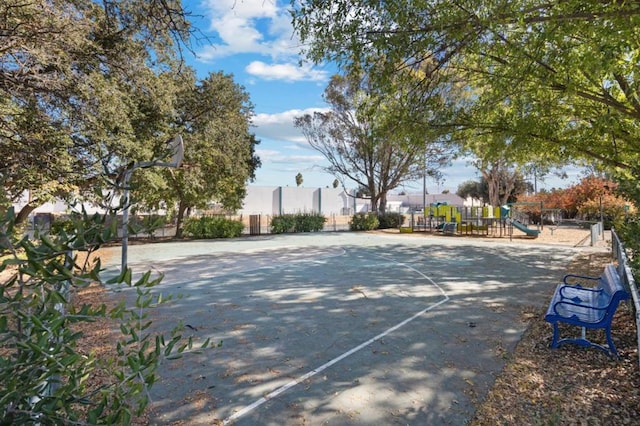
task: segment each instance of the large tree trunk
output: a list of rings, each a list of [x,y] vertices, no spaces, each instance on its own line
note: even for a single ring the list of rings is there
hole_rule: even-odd
[[[184,214],[188,207],[184,202],[182,199],[179,204],[177,215],[177,220],[175,236],[177,238],[182,238],[182,224],[184,216]]]
[[[371,202],[371,212],[377,213],[378,212],[379,202],[379,194],[375,191],[375,186],[370,183],[368,188]]]
[[[501,205],[500,201],[499,180],[499,176],[497,176],[493,169],[489,170],[480,170],[487,184],[488,192],[489,204],[492,206],[497,206]]]
[[[387,196],[386,192],[385,192],[378,194],[378,211],[382,214],[386,213]]]
[[[510,202],[509,201],[514,190],[516,186],[516,182],[518,178],[518,174],[514,172],[515,173],[506,173],[504,180],[504,190],[502,198],[502,204],[506,204]]]
[[[15,223],[17,225],[24,223],[25,223],[29,216],[38,206],[39,205],[28,203],[18,212],[16,216]]]

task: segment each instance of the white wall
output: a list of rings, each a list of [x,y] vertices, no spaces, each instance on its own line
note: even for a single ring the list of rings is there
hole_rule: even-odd
[[[236,213],[244,215],[262,214],[267,215],[292,214],[308,212],[319,212],[326,216],[335,215],[352,215],[356,213],[369,212],[371,202],[367,199],[354,198],[344,190],[339,188],[286,187],[274,186],[247,186],[247,192],[242,208]],[[63,213],[71,211],[62,201],[55,203],[48,203],[38,208],[34,213]],[[89,212],[102,211],[94,206],[87,204],[86,207]],[[27,198],[16,204],[18,210],[26,203]],[[82,206],[77,206],[78,212]]]
[[[247,194],[242,209],[237,214],[266,214],[271,215],[319,212],[325,215],[348,215],[353,214],[354,206],[354,199],[346,193],[343,189],[333,188],[282,187],[273,186],[247,186]]]
[[[318,188],[296,187],[281,187],[282,199],[282,214],[289,214],[318,212],[317,193]]]

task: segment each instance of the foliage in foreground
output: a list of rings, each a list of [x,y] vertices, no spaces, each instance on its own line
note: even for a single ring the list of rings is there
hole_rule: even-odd
[[[298,214],[286,214],[273,217],[271,221],[271,233],[276,234],[302,232],[317,232],[322,230],[327,220],[325,216],[319,213],[302,213]]]
[[[213,238],[230,238],[239,237],[242,233],[244,226],[241,221],[229,219],[217,216],[203,216],[198,218],[190,218],[185,222],[184,231],[185,235],[196,238],[206,239]]]
[[[12,210],[0,217],[0,251],[4,260],[0,266],[2,281],[0,288],[0,424],[129,424],[134,416],[141,414],[148,402],[148,390],[156,380],[156,370],[161,360],[178,356],[193,345],[192,339],[183,339],[177,332],[183,328],[178,324],[168,337],[150,333],[149,309],[166,301],[160,296],[152,294],[152,289],[163,277],[152,278],[149,271],[134,281],[128,268],[119,275],[103,283],[100,275],[101,265],[99,260],[89,260],[99,246],[115,237],[115,228],[104,228],[104,217],[83,215],[76,223],[73,232],[61,231],[59,235],[40,235],[33,241],[15,236],[15,217]],[[98,359],[92,354],[83,354],[78,345],[83,333],[77,331],[78,325],[104,317],[118,323],[122,335],[117,344],[116,355],[108,359]],[[135,303],[129,308],[124,301],[110,310],[104,305],[74,307],[71,300],[76,291],[87,286],[101,284],[118,285],[136,292]],[[111,378],[98,388],[89,379],[99,370],[107,373]],[[85,254],[83,262],[79,262],[78,252]],[[209,346],[208,339],[201,347]]]

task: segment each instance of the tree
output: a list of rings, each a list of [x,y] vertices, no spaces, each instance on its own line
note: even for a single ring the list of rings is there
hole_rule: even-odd
[[[325,156],[330,164],[325,170],[344,179],[349,179],[365,189],[371,198],[372,210],[384,212],[386,207],[386,194],[406,181],[418,178],[424,175],[438,176],[438,167],[448,160],[446,149],[427,127],[424,116],[405,108],[404,102],[406,95],[399,83],[398,90],[393,97],[382,97],[373,89],[365,76],[352,74],[345,76],[334,76],[325,91],[324,99],[332,107],[330,112],[309,114],[295,119],[295,126],[301,129],[310,145]]]
[[[519,197],[517,201],[532,202],[542,202],[545,209],[557,209],[562,211],[563,217],[569,219],[580,218],[586,220],[599,221],[601,211],[608,221],[623,219],[627,213],[626,207],[631,203],[617,193],[617,184],[609,179],[593,175],[583,177],[580,182],[565,189],[555,189],[549,192],[542,192],[532,195]]]
[[[482,176],[480,187],[487,192],[484,196],[492,206],[498,206],[515,201],[518,195],[525,193],[530,191],[530,186],[524,179],[524,178],[518,167],[510,167],[504,160],[484,161],[477,161],[474,163]]]
[[[479,181],[467,181],[458,186],[456,194],[463,198],[471,197],[493,206],[496,206],[514,202],[523,195],[531,191],[531,184],[527,182],[519,171],[507,167],[503,167],[498,163],[494,163],[483,170],[482,175]]]
[[[470,180],[464,182],[458,186],[456,193],[459,196],[464,199],[466,199],[470,197],[474,199],[480,200],[484,203],[488,203],[488,194],[484,186],[482,181],[476,181]]]
[[[4,159],[0,168],[0,181],[7,196],[13,201],[29,190],[30,201],[17,217],[18,222],[23,221],[34,208],[55,196],[71,197],[81,192],[89,193],[105,175],[117,175],[129,162],[156,158],[164,142],[174,133],[166,127],[166,118],[173,114],[172,84],[160,75],[191,35],[186,13],[177,2],[161,0],[129,0],[118,2],[39,0],[27,2],[8,0],[0,3],[0,32],[4,35],[0,50],[0,155]]]
[[[452,131],[469,130],[480,134],[500,133],[503,150],[512,150],[512,160],[529,161],[531,156],[541,163],[551,164],[585,160],[633,181],[640,177],[638,138],[640,134],[640,93],[636,58],[640,43],[634,29],[640,25],[640,10],[631,2],[586,3],[575,0],[531,4],[525,1],[499,2],[472,1],[464,4],[446,1],[399,3],[339,0],[331,2],[309,0],[292,3],[294,24],[309,57],[314,61],[331,60],[346,68],[358,67],[370,74],[380,88],[393,93],[392,78],[398,71],[426,60],[433,61],[435,69],[452,69],[474,94],[469,96],[456,117],[446,124]],[[371,58],[387,58],[382,67]],[[502,149],[493,150],[496,159]],[[501,114],[492,114],[497,108]]]
[[[255,147],[259,142],[249,130],[253,107],[244,88],[234,82],[232,77],[221,72],[211,73],[201,81],[196,81],[195,73],[186,67],[174,78],[179,86],[177,112],[174,128],[183,136],[185,146],[184,161],[187,167],[180,169],[150,168],[136,175],[133,184],[135,190],[134,194],[142,205],[149,209],[165,206],[176,210],[177,221],[176,236],[180,237],[183,218],[191,208],[205,208],[210,202],[215,202],[230,210],[238,209],[246,193],[246,183],[255,177],[255,171],[260,165],[260,160],[255,154]]]
[[[299,187],[303,182],[303,177],[301,173],[299,173],[295,176],[296,186]]]

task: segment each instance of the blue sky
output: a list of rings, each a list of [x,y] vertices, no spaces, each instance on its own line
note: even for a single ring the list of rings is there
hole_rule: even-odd
[[[235,81],[247,90],[255,107],[252,131],[261,142],[256,151],[263,164],[256,174],[256,181],[251,185],[284,186],[295,186],[295,175],[302,173],[304,187],[326,187],[332,184],[334,177],[320,170],[327,162],[320,153],[310,148],[302,134],[293,125],[294,117],[326,108],[322,95],[330,76],[338,70],[330,64],[312,66],[308,64],[300,66],[299,41],[294,35],[287,9],[289,2],[278,0],[193,0],[183,2],[186,8],[199,17],[192,19],[193,24],[207,39],[194,41],[195,56],[187,52],[186,59],[196,70],[201,78],[212,72],[222,71],[233,75]],[[427,189],[429,193],[437,193],[446,189],[455,192],[459,184],[465,181],[479,179],[475,169],[461,159],[443,171],[444,180],[439,183],[427,179]],[[562,182],[556,179],[548,179],[543,187],[561,187],[578,180],[571,176],[568,181]],[[422,191],[422,182],[404,187],[407,192]]]

